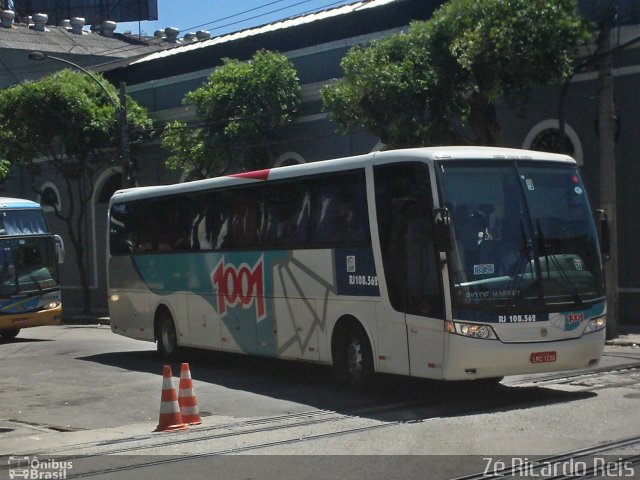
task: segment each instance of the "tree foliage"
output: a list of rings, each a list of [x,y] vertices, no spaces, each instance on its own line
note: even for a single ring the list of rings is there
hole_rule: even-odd
[[[289,60],[282,54],[260,50],[248,62],[231,59],[224,59],[224,65],[214,71],[205,85],[186,95],[184,105],[195,110],[199,125],[191,125],[181,122],[175,122],[167,126],[162,136],[163,146],[173,152],[166,164],[171,168],[187,170],[189,178],[199,178],[216,175],[228,170],[239,170],[262,168],[268,165],[270,153],[269,148],[284,130],[293,123],[295,113],[300,102],[300,88],[296,70]]]
[[[84,311],[90,309],[87,271],[84,256],[86,242],[84,226],[89,202],[93,195],[96,176],[108,165],[118,161],[119,137],[117,99],[115,88],[99,76],[94,79],[85,74],[65,69],[50,76],[0,91],[0,158],[5,159],[5,165],[25,165],[31,170],[33,182],[46,164],[64,184],[67,198],[66,207],[63,211],[55,211],[56,215],[65,222],[67,233],[74,247],[80,277],[84,290]],[[131,157],[135,158],[141,144],[151,133],[152,124],[145,109],[130,99],[128,103],[129,134]],[[109,94],[97,84],[96,80],[100,81]],[[36,191],[37,185],[31,184]]]
[[[322,90],[325,107],[342,131],[349,131],[362,125],[392,147],[414,146],[464,141],[463,125],[470,126],[475,138],[466,141],[494,145],[499,128],[495,103],[502,98],[514,106],[522,106],[532,86],[560,82],[571,74],[577,47],[587,40],[588,29],[578,13],[575,0],[450,0],[427,22],[413,22],[408,32],[375,42],[366,47],[353,47],[343,60],[344,79]]]
[[[114,87],[100,77],[96,77],[109,92],[110,96],[89,76],[66,69],[38,81],[25,83],[0,92],[0,154],[10,162],[26,164],[37,170],[43,158],[48,160],[58,172],[76,180],[81,176],[89,176],[109,162],[114,162],[117,157],[119,143],[118,114],[116,107],[118,95]],[[139,145],[150,134],[151,122],[146,111],[135,102],[130,100],[128,110],[129,134],[131,153],[135,156]]]

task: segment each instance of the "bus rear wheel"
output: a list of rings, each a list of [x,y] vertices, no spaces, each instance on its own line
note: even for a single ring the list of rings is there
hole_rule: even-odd
[[[167,360],[174,359],[178,351],[177,336],[173,319],[170,313],[166,311],[161,311],[158,316],[156,331],[157,349],[161,356]]]
[[[0,330],[0,338],[3,340],[11,340],[15,338],[21,330],[18,328],[16,329],[8,329]]]
[[[337,352],[338,357],[336,362],[337,376],[339,380],[359,392],[365,392],[369,390],[373,384],[374,374],[372,349],[365,330],[361,326],[356,324],[347,333],[343,338]]]

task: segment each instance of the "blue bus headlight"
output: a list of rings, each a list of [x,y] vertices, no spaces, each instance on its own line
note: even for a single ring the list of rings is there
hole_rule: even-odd
[[[470,324],[454,322],[448,322],[447,329],[450,333],[455,333],[463,336],[482,339],[488,339],[497,340],[495,333],[491,327],[487,325]]]
[[[595,318],[589,320],[586,327],[584,332],[585,334],[594,332],[602,330],[606,327],[606,316],[603,316]]]

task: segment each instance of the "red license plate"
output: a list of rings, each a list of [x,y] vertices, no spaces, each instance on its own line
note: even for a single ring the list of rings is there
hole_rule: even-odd
[[[530,360],[531,363],[546,363],[555,362],[557,358],[557,352],[553,351],[547,352],[537,352],[531,353]]]

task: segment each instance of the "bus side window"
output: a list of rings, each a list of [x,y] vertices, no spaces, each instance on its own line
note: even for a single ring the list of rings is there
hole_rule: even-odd
[[[205,206],[204,231],[204,236],[201,240],[201,249],[220,249],[222,240],[220,237],[221,231],[223,227],[224,220],[220,194],[214,193],[207,193],[204,202]]]
[[[207,195],[203,194],[198,194],[193,197],[194,207],[194,215],[190,227],[190,246],[192,250],[207,250],[211,249],[211,245],[210,238],[207,231],[206,213],[207,199]]]
[[[368,242],[370,238],[366,194],[366,186],[363,172],[349,172],[316,180],[315,191],[312,202],[312,216],[315,234],[314,242],[320,245],[327,244],[351,244]]]
[[[366,185],[363,177],[362,181],[362,185],[355,189],[353,201],[353,217],[351,225],[351,241],[354,243],[370,242],[369,219],[366,195]]]
[[[117,254],[130,254],[136,251],[138,232],[136,225],[136,219],[133,211],[134,207],[134,203],[124,203],[120,204],[114,204],[111,208],[109,230],[110,242],[110,251],[112,255]]]
[[[267,187],[264,191],[259,210],[258,231],[261,244],[266,246],[289,247],[304,245],[308,241],[310,225],[309,219],[310,211],[310,200],[308,192],[304,185],[289,183],[276,183]]]
[[[313,217],[314,221],[315,243],[322,244],[332,243],[336,241],[339,233],[337,222],[338,217],[337,194],[337,188],[333,185],[322,185],[316,189],[314,201],[314,213]]]
[[[269,196],[266,193],[265,196],[261,199],[259,207],[258,235],[260,244],[265,246],[276,245],[277,234],[278,214],[277,207]]]
[[[305,245],[310,241],[311,218],[311,193],[310,189],[305,189],[302,196],[301,203],[299,207],[296,220],[297,242],[300,245]]]
[[[257,215],[255,198],[252,198],[250,192],[245,195],[239,195],[234,207],[231,221],[233,232],[234,246],[238,247],[245,246],[255,246],[257,239]]]

